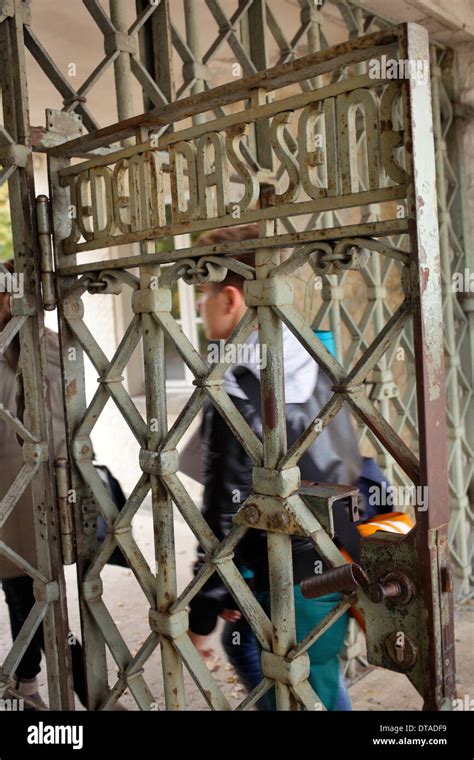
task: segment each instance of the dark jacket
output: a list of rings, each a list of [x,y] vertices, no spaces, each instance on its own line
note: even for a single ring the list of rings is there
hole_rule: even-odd
[[[203,515],[218,539],[222,540],[231,528],[233,517],[251,491],[252,462],[219,413],[211,403],[206,403],[201,430],[203,451],[204,473]],[[361,463],[356,441],[347,411],[342,409],[299,462],[302,480],[350,484],[356,483],[360,474]],[[211,633],[215,626],[219,612],[224,608],[237,608],[235,604],[216,571],[190,603],[190,629],[195,633],[205,635]],[[250,585],[257,591],[268,590],[268,572],[266,534],[260,530],[249,529],[234,551],[234,561],[241,571],[244,567],[254,575]],[[331,395],[330,383],[327,377],[319,370],[315,391],[307,402],[286,404],[287,438],[289,446],[299,437],[318,414],[321,408]],[[231,396],[232,400],[253,431],[261,440],[262,434],[259,395],[260,389],[259,382],[251,372],[244,370],[238,376],[238,382],[247,395],[247,399]],[[319,557],[312,543],[306,538],[292,537],[294,584],[313,573],[315,562]],[[336,532],[358,532],[348,520],[346,505],[334,505]],[[195,573],[206,559],[200,546]],[[345,537],[344,544],[351,539]]]

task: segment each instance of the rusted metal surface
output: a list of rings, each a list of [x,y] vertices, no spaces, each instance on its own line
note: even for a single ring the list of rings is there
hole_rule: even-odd
[[[244,80],[239,80],[215,88],[206,105],[211,109],[224,106],[248,96],[249,91],[262,88],[269,92],[296,83],[307,77],[319,76],[333,71],[337,65],[334,61],[337,56],[342,64],[355,62],[369,58],[375,52],[388,53],[398,40],[392,29],[365,36],[361,47],[360,40],[351,40],[320,52],[314,64],[308,69],[308,57],[300,58],[282,66],[260,72]],[[51,154],[64,157],[81,156],[97,148],[110,144],[112,135],[118,140],[133,136],[138,128],[152,128],[165,126],[172,120],[174,115],[184,118],[202,113],[202,101],[198,94],[153,111],[128,119],[124,123],[110,125],[86,137],[73,140],[67,145],[59,146],[51,150]],[[376,52],[372,46],[375,39],[380,47]]]
[[[378,533],[363,540],[361,550],[361,562],[372,582],[380,582],[396,567],[398,572],[409,578],[414,590],[408,602],[400,605],[396,599],[386,598],[382,600],[378,597],[372,601],[365,595],[361,595],[359,601],[365,612],[366,622],[368,627],[377,621],[378,634],[377,638],[367,637],[369,660],[375,664],[405,673],[410,680],[420,692],[425,694],[425,709],[440,709],[448,706],[448,694],[452,693],[452,680],[445,684],[440,677],[434,690],[427,681],[427,675],[430,671],[430,665],[435,664],[436,660],[430,651],[431,643],[431,632],[422,620],[426,613],[423,589],[426,573],[418,558],[417,531],[413,530],[406,536]],[[442,652],[440,639],[438,638],[438,655]],[[437,704],[436,697],[441,698]]]
[[[360,518],[358,507],[358,489],[353,487],[340,485],[335,485],[319,483],[311,483],[304,481],[299,491],[299,495],[308,503],[324,527],[331,536],[335,536],[333,510],[335,502],[342,500],[347,500],[349,519],[353,522],[357,522]]]
[[[67,262],[82,251],[159,236],[236,224],[229,208],[227,129],[273,117],[269,134],[275,159],[285,166],[289,181],[284,193],[267,192],[264,208],[240,212],[238,223],[261,220],[254,278],[245,284],[245,300],[259,322],[259,342],[271,346],[270,361],[262,372],[263,452],[256,449],[243,419],[238,423],[214,368],[209,371],[170,317],[169,279],[153,291],[149,286],[151,274],[159,281],[159,261],[145,246],[141,256],[129,258],[126,263],[141,265],[142,287],[132,295],[134,312],[166,332],[232,429],[259,467],[286,476],[280,485],[254,473],[254,491],[237,518],[236,525],[268,530],[274,655],[281,657],[296,646],[292,601],[291,533],[310,535],[322,556],[342,574],[343,561],[330,540],[334,533],[331,508],[333,500],[356,493],[327,487],[324,493],[296,493],[299,486],[281,466],[288,458],[284,426],[280,320],[284,321],[332,377],[334,395],[350,403],[416,484],[437,488],[439,509],[430,516],[430,526],[447,516],[447,504],[442,501],[445,473],[442,462],[427,482],[426,470],[366,396],[362,382],[414,316],[419,338],[418,382],[422,384],[426,365],[438,362],[429,375],[428,397],[420,389],[419,406],[420,420],[432,412],[426,407],[443,399],[440,358],[429,341],[428,355],[423,351],[423,319],[433,336],[434,316],[442,313],[437,287],[427,303],[426,253],[429,239],[432,266],[436,268],[436,217],[425,233],[425,205],[417,188],[421,181],[425,191],[435,186],[422,174],[431,158],[419,166],[411,152],[417,147],[428,155],[429,134],[416,131],[419,111],[430,125],[429,97],[409,80],[383,81],[360,75],[304,94],[277,99],[278,86],[295,77],[293,63],[265,72],[265,82],[258,80],[260,98],[254,108],[205,121],[163,136],[152,146],[153,130],[164,124],[165,106],[154,124],[150,113],[142,118],[135,145],[69,166],[52,155],[81,154],[100,144],[104,148],[107,130],[51,151],[50,167],[56,223],[55,245],[60,282],[88,270]],[[370,255],[391,257],[401,264],[405,301],[349,373],[331,356],[292,308],[292,290],[278,273],[280,265],[276,247],[281,243],[271,220],[302,212],[337,209],[343,225],[324,231],[332,242],[314,262],[315,272],[328,267],[336,274],[349,268],[364,269]],[[334,107],[343,127],[337,165],[335,149],[318,155],[317,162],[326,164],[326,180],[318,185],[296,163],[287,147],[285,130],[299,114],[300,153],[308,151],[307,124],[317,101],[329,130]],[[346,241],[336,235],[344,226],[344,209],[406,197],[411,249],[395,247],[367,234],[378,229],[370,221],[352,225]],[[440,687],[441,642],[437,622],[437,585],[433,578],[415,602],[429,610],[433,639],[418,649],[421,672],[432,671],[428,682],[414,681],[428,704],[440,708],[449,697]],[[298,74],[306,77],[345,66],[352,51],[355,63],[386,52],[388,32],[336,48],[331,62],[320,52],[298,61]],[[178,463],[167,464],[166,429],[154,437],[150,453],[141,457],[142,469],[154,480],[156,507],[168,498],[158,490],[161,482],[176,502],[189,498],[173,478]],[[360,106],[374,123],[366,144],[369,170],[367,196],[360,192],[357,163],[353,161],[354,126],[349,117],[351,104]],[[217,97],[229,101],[233,91],[241,99],[243,86],[250,92],[256,81],[255,75],[244,81],[169,106],[170,120],[209,110]],[[417,55],[427,55],[427,40],[419,29],[409,25],[390,30],[391,51],[396,40],[401,52],[418,44]],[[67,314],[64,319],[103,374],[105,367],[79,314]],[[385,578],[373,581],[370,598],[379,601],[403,597],[406,584]],[[403,130],[385,127],[381,151],[377,151],[378,121],[390,114],[396,100],[403,103]],[[293,688],[280,670],[283,681],[276,686],[279,709],[290,709],[294,697],[307,706],[308,694]],[[414,575],[427,570],[423,560],[430,552],[433,570],[438,561],[421,518],[416,532],[421,562]],[[58,197],[79,210],[69,230],[62,229],[62,210],[56,210]],[[172,540],[161,531],[157,562],[167,564],[173,555]],[[389,207],[379,235],[397,234],[403,229]],[[235,584],[238,577],[224,554],[217,567],[226,583]],[[305,254],[285,266],[290,273],[319,250],[306,239]],[[321,430],[314,429],[294,446],[293,464]],[[115,184],[126,171],[129,181],[129,197],[120,199]],[[90,484],[111,525],[114,519],[97,484]],[[160,341],[158,332],[153,343],[154,362],[145,371],[147,379],[154,377]],[[115,384],[105,386],[127,418]],[[211,534],[207,538],[210,568],[217,548]],[[405,146],[405,159],[396,158],[387,145]],[[243,185],[247,205],[256,202],[246,178]],[[76,460],[85,480],[92,478],[92,467]],[[172,222],[166,223],[164,197],[171,197]],[[219,276],[217,271],[201,267],[200,281]],[[159,450],[157,469],[146,463],[153,449]],[[83,206],[84,185],[90,185],[92,205]],[[208,251],[215,255],[234,251],[224,244]],[[130,135],[121,124],[115,127],[114,139]],[[197,247],[185,253],[190,258],[208,253]],[[175,645],[189,666],[189,656],[176,639]],[[378,639],[379,629],[368,627],[368,637]],[[194,673],[207,695],[200,667]],[[264,100],[265,86],[274,96],[270,104]],[[188,265],[173,270],[175,277],[186,273]],[[151,405],[147,413],[148,427],[155,417]],[[196,527],[201,543],[205,526]],[[186,518],[194,523],[191,503]],[[431,424],[442,425],[438,412]],[[164,594],[173,602],[173,587]],[[341,406],[327,412],[327,421]],[[171,679],[180,674],[174,665]],[[76,450],[81,438],[75,432]],[[168,260],[178,260],[174,251]],[[155,414],[164,420],[164,411]]]
[[[407,167],[413,178],[407,201],[409,216],[417,222],[410,233],[411,250],[416,258],[417,271],[413,296],[415,356],[417,376],[418,415],[420,423],[419,447],[420,453],[420,485],[428,488],[429,508],[419,512],[417,518],[416,544],[421,568],[421,578],[424,599],[428,613],[430,683],[425,705],[429,708],[438,708],[452,697],[454,686],[451,678],[447,689],[443,672],[454,668],[451,655],[445,656],[442,637],[453,638],[452,596],[450,622],[442,626],[440,610],[442,592],[440,586],[440,559],[433,532],[443,531],[447,525],[449,516],[446,434],[446,405],[444,383],[443,314],[442,309],[434,153],[430,90],[411,82],[406,103],[406,138],[411,149],[407,151]],[[417,27],[403,45],[404,58],[416,60],[429,58],[427,32]]]
[[[406,194],[403,172],[395,173],[396,163],[387,151],[378,154],[368,154],[369,162],[375,157],[373,180],[365,194],[357,191],[357,168],[349,161],[354,137],[336,150],[322,153],[327,175],[326,186],[318,186],[308,174],[308,121],[312,114],[325,117],[325,134],[334,134],[332,123],[335,112],[341,120],[347,112],[346,93],[351,92],[353,103],[365,104],[367,95],[373,114],[372,136],[367,145],[374,145],[378,137],[378,120],[386,107],[383,94],[380,101],[369,93],[381,84],[378,80],[365,75],[344,80],[320,89],[247,108],[231,115],[155,138],[152,131],[163,124],[163,113],[147,126],[150,136],[137,146],[79,163],[60,172],[61,182],[69,188],[71,204],[77,211],[69,236],[64,242],[65,254],[154,238],[179,234],[235,224],[236,217],[241,224],[267,219],[360,206],[368,202],[382,203],[404,198]],[[229,162],[233,161],[228,128],[261,122],[272,117],[271,139],[274,156],[287,166],[290,185],[284,193],[273,193],[264,208],[256,208],[259,192],[259,172],[253,174],[251,166],[239,164],[240,179],[253,185],[250,193],[247,187],[241,202],[234,204],[239,214],[230,213]],[[298,164],[286,146],[283,128],[298,114]],[[318,67],[322,54],[318,53],[299,60],[307,63],[300,70],[301,77],[307,77]],[[179,104],[170,115],[169,124],[192,113],[188,103],[194,96]],[[278,69],[263,91],[274,93],[287,82]],[[379,56],[384,54],[384,38],[378,45],[371,39],[370,54]],[[164,198],[171,196],[171,224],[167,223]],[[125,177],[129,180],[129,196],[119,194]],[[398,182],[381,184],[384,171]],[[385,135],[396,141],[399,132],[386,130]],[[392,82],[390,89],[390,103],[400,92],[400,85],[394,94]],[[104,207],[102,223],[98,217],[98,202]],[[215,193],[217,208],[214,214],[211,188]],[[207,95],[206,109],[213,103],[213,95]],[[324,110],[321,114],[313,109],[316,104]],[[238,91],[233,102],[242,98],[242,92]],[[364,234],[364,225],[358,225],[359,234]],[[190,196],[186,199],[186,177]],[[250,93],[253,84],[250,80],[247,85]],[[150,186],[150,199],[144,192]],[[212,157],[216,167],[210,171]],[[90,191],[91,204],[86,198]]]
[[[76,560],[74,541],[75,541],[74,529],[73,508],[72,504],[68,498],[69,494],[68,469],[68,464],[66,458],[58,458],[55,462],[56,483],[57,491],[59,518],[60,522],[61,544],[63,563],[65,565],[73,564]]]
[[[35,37],[25,5],[17,0],[0,24],[17,35],[12,57],[22,57],[22,21],[27,47],[65,99],[65,113],[49,111],[47,129],[30,129],[27,119],[2,152],[2,179],[29,172],[30,145],[21,138],[32,135],[37,150],[48,150],[56,271],[52,273],[45,200],[41,198],[38,209],[41,272],[36,261],[36,304],[42,279],[44,308],[54,307],[54,290],[58,296],[71,482],[78,506],[74,511],[80,598],[90,709],[109,709],[128,686],[141,710],[155,703],[142,671],[154,649],[161,645],[167,708],[184,709],[182,663],[190,670],[211,709],[229,709],[229,705],[187,637],[186,603],[216,571],[239,603],[263,649],[263,680],[239,708],[251,707],[275,682],[279,709],[314,708],[319,699],[308,684],[306,650],[349,608],[345,599],[301,642],[296,641],[292,589],[291,535],[309,535],[332,572],[347,572],[344,558],[334,544],[331,505],[336,493],[307,494],[295,476],[299,459],[343,405],[349,404],[390,468],[394,457],[401,473],[430,494],[428,511],[417,511],[417,527],[406,539],[367,542],[362,566],[372,582],[357,596],[366,613],[369,661],[407,674],[431,709],[448,708],[454,687],[452,588],[447,532],[448,513],[444,421],[444,378],[435,185],[429,88],[409,78],[370,77],[369,62],[391,55],[428,61],[428,37],[418,26],[403,25],[358,38],[371,27],[362,10],[346,1],[338,3],[352,39],[324,50],[323,15],[312,2],[302,3],[301,27],[292,42],[287,42],[267,2],[243,3],[229,20],[216,0],[206,3],[220,30],[217,39],[206,52],[196,35],[197,2],[187,0],[187,39],[180,37],[165,0],[156,7],[139,2],[137,19],[127,29],[124,1],[112,0],[110,18],[96,0],[83,2],[104,36],[105,56],[81,87],[74,90]],[[245,269],[248,312],[227,343],[243,342],[258,324],[261,343],[270,346],[270,361],[262,374],[263,442],[258,441],[223,389],[224,364],[208,367],[171,316],[170,287],[181,277],[188,283],[212,281],[220,276],[220,258],[255,248],[257,267]],[[237,515],[234,528],[220,545],[178,477],[176,445],[206,399],[211,399],[255,464],[252,494]],[[356,325],[344,302],[341,284],[349,271],[359,273],[368,284],[376,335],[369,339],[359,325],[345,361],[337,361],[315,337],[312,327],[293,309],[289,280],[307,261],[324,283],[320,321],[329,314],[341,350],[341,323]],[[332,379],[334,394],[315,422],[288,451],[286,444],[281,339],[283,321]],[[119,516],[92,465],[91,432],[109,397],[139,442],[142,475]],[[120,546],[150,604],[150,636],[132,656],[102,598],[101,570],[116,545]],[[390,419],[391,402],[396,396],[388,356],[406,338],[409,326],[414,326],[419,454]],[[86,291],[95,295],[129,293],[134,317],[110,362],[85,325],[82,297]],[[271,589],[271,622],[234,565],[232,551],[247,530],[268,530]],[[164,338],[170,340],[195,377],[196,390],[171,430],[166,429]],[[176,504],[208,556],[203,569],[177,597],[172,502]],[[154,253],[153,239],[249,222],[261,223],[257,239]],[[89,90],[113,63],[121,122],[99,130],[86,103]],[[151,572],[131,534],[131,519],[151,489],[158,573]],[[142,420],[122,383],[122,373],[142,335],[145,343],[146,421]],[[226,40],[248,77],[208,90],[209,63]],[[383,299],[388,262],[396,268],[403,302],[388,318]],[[139,253],[85,263],[81,252],[140,242]],[[84,389],[84,352],[96,369],[100,386],[88,407]],[[131,96],[131,77],[136,77],[153,109],[136,117]],[[267,70],[266,23],[281,51],[278,66]],[[106,645],[119,665],[119,677],[109,689],[106,673]],[[177,86],[170,75],[173,46],[183,62],[183,84]],[[61,605],[38,591],[37,619]],[[109,531],[100,549],[96,546],[95,519],[100,511]],[[312,54],[292,60],[292,53],[304,33]],[[71,558],[69,523],[62,513],[64,558]],[[412,432],[418,430],[412,400],[402,408]],[[15,314],[25,347],[30,313]],[[294,253],[281,264],[277,248],[292,246]],[[7,664],[12,665],[25,642],[21,638]],[[314,139],[320,129],[326,138],[321,148]],[[363,138],[355,113],[364,113]],[[38,378],[38,366],[29,362],[31,378]],[[81,137],[78,113],[89,132]],[[27,229],[35,231],[33,205]],[[2,335],[5,346],[13,334],[13,327]],[[39,477],[27,461],[28,477]],[[23,423],[10,420],[27,437]],[[176,124],[189,116],[193,126]],[[126,271],[138,266],[139,278]],[[24,229],[18,214],[13,226]],[[400,218],[394,200],[405,210]],[[439,155],[436,168],[442,185]]]
[[[308,599],[314,598],[337,592],[338,593],[349,594],[362,586],[368,584],[368,579],[364,571],[355,563],[349,563],[336,568],[316,576],[305,579],[301,583],[301,587],[302,595]]]
[[[29,112],[23,37],[30,21],[28,4],[15,0],[6,15],[0,14],[0,76],[4,130],[10,144],[18,146],[16,153],[17,163],[10,166],[1,179],[8,178],[14,256],[16,273],[23,278],[24,290],[22,297],[12,298],[13,330],[7,330],[1,350],[8,348],[18,330],[20,339],[20,359],[23,375],[24,414],[22,422],[13,415],[3,421],[10,425],[23,440],[24,466],[7,493],[1,495],[0,524],[2,528],[8,516],[14,509],[25,488],[30,488],[35,526],[37,562],[35,568],[1,540],[0,552],[17,566],[20,574],[25,573],[35,577],[35,604],[0,669],[0,691],[2,696],[8,688],[11,695],[16,669],[37,627],[43,624],[50,709],[72,709],[73,705],[66,599],[60,545],[59,520],[54,482],[54,453],[47,385],[48,369],[40,290],[40,263],[36,251],[37,237],[31,145],[29,141]]]

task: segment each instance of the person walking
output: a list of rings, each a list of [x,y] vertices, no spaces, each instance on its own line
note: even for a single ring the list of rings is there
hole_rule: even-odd
[[[234,515],[251,491],[252,462],[213,404],[208,401],[204,408],[201,436],[203,451],[203,514],[218,539],[222,540],[231,528]],[[220,615],[226,620],[223,641],[226,652],[247,688],[252,689],[261,679],[258,648],[253,633],[215,572],[190,602],[189,635],[203,658],[211,655],[208,639]],[[283,325],[285,400],[288,446],[292,444],[315,418],[331,392],[329,380],[293,334]],[[361,458],[347,412],[342,410],[298,462],[303,480],[355,484],[361,475]],[[350,700],[340,669],[338,658],[343,648],[349,618],[345,613],[310,649],[310,683],[328,710],[351,710]],[[227,340],[246,311],[242,277],[229,269],[224,281],[204,283],[199,289],[201,294],[199,306],[207,337],[211,341]],[[292,545],[296,631],[299,641],[336,606],[340,599],[337,593],[311,600],[304,599],[299,588],[300,581],[314,573],[319,556],[309,538],[292,536]],[[262,438],[259,368],[262,356],[257,352],[258,336],[255,331],[246,342],[255,348],[253,358],[227,370],[224,379],[224,388],[257,437]],[[257,530],[249,530],[234,551],[235,562],[248,581],[266,612],[270,607],[266,534]],[[215,231],[199,240],[202,245],[231,240],[245,240],[259,236],[256,224]],[[335,508],[336,531],[351,531],[348,515]],[[255,261],[254,252],[235,257],[252,266]],[[199,546],[196,573],[205,560],[204,552]],[[272,700],[260,700],[260,709],[272,709]]]

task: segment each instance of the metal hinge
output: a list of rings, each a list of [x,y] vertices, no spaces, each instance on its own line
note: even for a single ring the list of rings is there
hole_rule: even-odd
[[[54,276],[52,245],[52,235],[50,205],[48,197],[44,195],[41,195],[36,198],[36,211],[40,257],[41,282],[43,305],[44,309],[49,311],[56,309],[56,298]]]
[[[72,505],[69,501],[68,476],[68,461],[64,458],[57,458],[55,463],[57,498],[59,517],[63,563],[65,565],[70,565],[75,563],[76,557],[74,535],[74,522],[73,518]]]

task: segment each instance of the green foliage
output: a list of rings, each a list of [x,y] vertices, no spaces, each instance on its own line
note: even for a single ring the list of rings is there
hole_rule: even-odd
[[[7,185],[5,184],[0,187],[0,261],[4,261],[13,257],[12,235],[11,234],[10,216]]]

